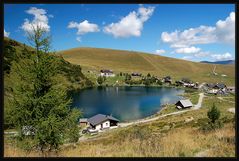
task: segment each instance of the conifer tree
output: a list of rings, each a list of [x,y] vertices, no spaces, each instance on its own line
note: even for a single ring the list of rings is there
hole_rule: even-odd
[[[14,82],[12,86],[12,97],[9,98],[12,116],[12,121],[19,132],[21,140],[31,139],[31,146],[41,150],[42,152],[56,149],[67,140],[74,142],[78,141],[79,133],[77,123],[80,115],[80,111],[76,109],[72,109],[70,106],[71,102],[71,98],[69,98],[65,87],[61,85],[61,81],[58,72],[59,66],[55,58],[48,54],[50,44],[49,37],[44,29],[38,26],[36,27],[32,26],[33,30],[28,36],[29,40],[35,48],[35,52],[31,52],[29,57],[19,60],[18,62],[14,61],[11,68],[10,79]],[[24,127],[31,134],[30,137],[24,134]]]

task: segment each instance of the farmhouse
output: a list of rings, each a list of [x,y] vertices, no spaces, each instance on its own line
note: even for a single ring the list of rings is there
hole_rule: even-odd
[[[177,109],[181,109],[188,108],[192,107],[193,105],[189,99],[185,99],[187,100],[180,100],[175,104]]]
[[[207,89],[207,93],[210,94],[226,94],[227,90],[227,88],[225,84],[221,83],[214,84],[212,83],[208,83],[210,84],[206,84]]]
[[[114,128],[118,126],[118,124],[119,120],[113,117],[108,115],[98,114],[88,119],[88,122],[91,128],[92,129],[97,130],[101,130],[110,128]]]
[[[172,80],[170,76],[165,76],[167,77],[164,77],[162,81],[165,83],[167,83],[171,84],[172,82]]]
[[[100,76],[112,77],[116,76],[115,75],[112,70],[104,69],[105,70],[100,70],[101,74],[100,72]]]
[[[141,76],[143,74],[134,72],[130,75],[135,76]]]
[[[80,126],[84,126],[88,125],[88,123],[87,118],[83,118],[79,119],[79,122]]]

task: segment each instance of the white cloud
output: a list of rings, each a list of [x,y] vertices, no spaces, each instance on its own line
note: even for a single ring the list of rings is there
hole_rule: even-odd
[[[79,42],[81,42],[81,37],[77,37],[76,40]]]
[[[10,33],[11,32],[6,32],[4,28],[4,35],[5,37],[9,37]]]
[[[84,20],[84,21],[80,23],[74,22],[73,21],[69,23],[68,28],[75,28],[79,31],[77,31],[77,35],[83,35],[90,32],[98,32],[100,31],[98,25],[96,24],[90,23],[86,20]]]
[[[47,12],[43,9],[39,9],[35,7],[31,7],[30,9],[25,12],[34,16],[33,20],[31,22],[29,19],[25,19],[24,22],[21,27],[25,32],[32,32],[34,27],[35,29],[38,26],[48,32],[49,30],[50,32],[50,26],[48,24],[48,17],[46,16]]]
[[[224,20],[219,20],[216,24],[216,32],[218,39],[218,41],[226,43],[233,44],[234,46],[235,40],[235,12],[231,12],[229,17],[225,18],[227,19],[223,21]]]
[[[142,5],[138,10],[137,12],[135,11],[130,12],[127,16],[123,17],[120,21],[116,23],[112,23],[104,27],[104,32],[110,34],[112,34],[114,37],[119,38],[117,37],[126,38],[132,36],[139,37],[143,28],[144,22],[145,22],[151,17],[153,13],[155,8],[153,7],[144,8]]]
[[[209,56],[208,55],[211,53],[207,51],[206,52],[202,51],[198,53],[195,53],[194,56],[198,58]]]
[[[189,54],[197,53],[202,49],[198,48],[197,48],[193,46],[191,47],[179,48],[175,50],[176,53]]]
[[[225,60],[229,60],[233,59],[231,54],[227,52],[228,53],[220,54],[214,54],[210,56],[213,58],[215,59],[213,60],[220,61]]]
[[[176,48],[180,47],[180,48],[184,47],[188,47],[192,45],[199,44],[220,43],[227,43],[234,44],[235,40],[235,12],[231,12],[229,16],[223,21],[224,20],[220,20],[214,25],[216,26],[204,26],[202,25],[196,28],[191,28],[183,31],[179,31],[177,30],[173,32],[169,33],[164,31],[161,35],[161,40],[166,43],[170,44],[172,48]]]
[[[158,49],[160,50],[156,50],[155,53],[158,54],[164,54],[166,51],[162,49]]]
[[[215,28],[213,27],[205,26],[201,26],[196,28],[191,28],[187,30],[181,31],[183,32],[177,31],[177,30],[171,33],[164,32],[161,34],[161,38],[163,42],[170,43],[171,45],[170,47],[176,48],[181,47],[188,47],[192,45],[199,44],[205,44],[212,43],[216,42]]]

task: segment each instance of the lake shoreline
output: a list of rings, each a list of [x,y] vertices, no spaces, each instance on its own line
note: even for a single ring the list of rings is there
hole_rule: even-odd
[[[72,107],[77,107],[84,112],[83,117],[88,118],[98,113],[109,115],[111,114],[118,119],[123,122],[128,122],[135,121],[140,119],[150,118],[159,113],[163,110],[165,106],[176,103],[179,99],[183,99],[185,91],[186,92],[184,88],[163,87],[161,86],[153,87],[131,86],[124,86],[119,88],[115,87],[93,87],[88,90],[86,89],[72,96],[73,100]],[[91,99],[85,99],[89,97]]]

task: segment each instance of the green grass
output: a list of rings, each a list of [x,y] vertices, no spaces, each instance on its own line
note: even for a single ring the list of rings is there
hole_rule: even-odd
[[[219,74],[216,76],[211,74],[214,67],[214,65],[212,64],[199,63],[178,59],[161,56],[150,54],[138,52],[118,50],[95,48],[75,48],[70,50],[60,51],[56,54],[62,55],[64,59],[72,63],[77,64],[81,64],[83,71],[91,70],[94,72],[98,72],[102,69],[112,69],[115,73],[124,72],[129,72],[127,73],[135,72],[139,72],[145,75],[149,73],[156,76],[161,77],[168,75],[172,75],[173,81],[178,80],[184,77],[190,78],[192,81],[201,83],[204,82],[223,82],[230,86],[235,84],[235,65],[217,65],[216,72]],[[226,74],[228,77],[221,77],[221,74]]]
[[[58,154],[54,154],[55,156],[62,157],[138,157],[170,157],[168,156],[177,157],[184,156],[191,157],[201,152],[207,151],[207,156],[216,157],[222,157],[235,156],[235,115],[227,111],[228,108],[235,107],[234,103],[219,100],[216,96],[212,95],[204,98],[202,108],[198,110],[190,111],[177,115],[168,116],[151,122],[134,125],[128,127],[115,129],[109,132],[101,133],[97,136],[97,140],[90,140],[83,142],[76,143],[76,147],[62,147]],[[214,131],[202,132],[200,129],[201,125],[208,121],[207,116],[207,112],[211,107],[214,102],[221,112],[221,116],[220,118],[224,123],[224,127]],[[5,152],[4,156],[39,156],[39,154],[32,152],[28,154],[5,143],[4,146]],[[190,99],[196,96],[196,92],[188,95]],[[192,121],[186,123],[185,120],[190,117],[194,117]]]

